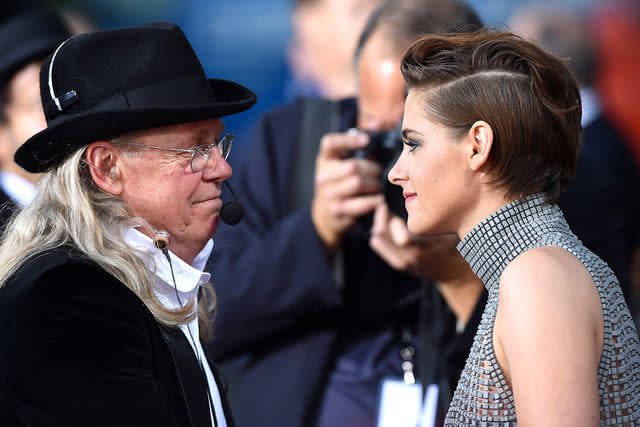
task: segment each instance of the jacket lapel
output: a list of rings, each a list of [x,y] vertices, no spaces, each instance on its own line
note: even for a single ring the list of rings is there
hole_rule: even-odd
[[[188,415],[191,423],[191,427],[211,427],[211,418],[209,406],[207,385],[202,371],[196,358],[191,346],[184,335],[181,330],[164,325],[160,325],[161,332],[170,350],[178,378]]]

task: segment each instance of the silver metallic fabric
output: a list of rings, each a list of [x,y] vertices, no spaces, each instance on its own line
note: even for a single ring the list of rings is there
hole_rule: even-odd
[[[545,203],[543,195],[539,194],[514,202],[500,209],[477,225],[458,245],[458,249],[488,290],[489,296],[476,336],[449,409],[445,426],[517,426],[516,413],[512,391],[506,381],[496,359],[493,344],[493,331],[498,305],[499,279],[506,266],[521,253],[534,247],[553,246],[562,247],[577,258],[587,269],[595,282],[602,305],[604,324],[604,343],[598,370],[601,426],[640,426],[640,346],[637,332],[617,280],[610,268],[601,260],[584,246],[570,230],[559,207]]]

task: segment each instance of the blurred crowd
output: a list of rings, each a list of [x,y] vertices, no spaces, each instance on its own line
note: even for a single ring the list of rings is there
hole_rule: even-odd
[[[260,425],[277,427],[390,426],[384,423],[385,379],[400,378],[407,386],[419,383],[438,386],[432,426],[442,423],[477,329],[487,297],[485,288],[456,250],[458,239],[450,236],[424,240],[408,234],[402,209],[395,209],[392,192],[384,188],[391,162],[384,149],[387,140],[392,159],[396,156],[406,91],[399,68],[403,53],[419,34],[467,31],[493,24],[466,2],[439,0],[294,0],[287,8],[290,32],[281,53],[288,65],[287,72],[267,74],[280,82],[256,94],[267,99],[245,123],[230,121],[226,126],[241,128],[232,160],[234,196],[244,205],[245,217],[238,226],[221,225],[214,237],[215,245],[207,264],[218,297],[214,338],[203,347],[212,361],[219,365],[229,385],[230,404],[239,427]],[[566,61],[579,84],[582,103],[582,150],[575,176],[559,203],[574,234],[614,270],[631,311],[640,322],[640,101],[640,5],[633,1],[572,6],[524,2],[500,24]],[[39,72],[43,59],[53,51],[48,47],[27,62],[0,72],[0,190],[3,223],[16,207],[30,204],[39,175],[24,171],[14,163],[15,150],[31,136],[46,127],[40,99]],[[102,25],[100,16],[72,2],[56,9],[64,18],[68,35],[89,32]],[[0,17],[0,65],[11,60],[9,50],[21,41],[2,37],[13,17],[24,9],[7,3]],[[331,207],[348,200],[338,215]],[[381,145],[365,151],[362,141]],[[235,62],[233,56],[213,60]]]

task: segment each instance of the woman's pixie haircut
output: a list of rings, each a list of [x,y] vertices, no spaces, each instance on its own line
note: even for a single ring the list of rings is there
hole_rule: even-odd
[[[453,138],[462,138],[476,121],[483,120],[491,126],[494,137],[488,165],[493,184],[504,190],[507,197],[525,197],[538,192],[545,193],[547,202],[556,202],[574,174],[581,143],[581,102],[578,86],[572,74],[559,59],[513,33],[488,30],[441,35],[425,35],[415,41],[403,57],[401,69],[409,90],[424,91],[425,113],[430,119],[449,128]]]

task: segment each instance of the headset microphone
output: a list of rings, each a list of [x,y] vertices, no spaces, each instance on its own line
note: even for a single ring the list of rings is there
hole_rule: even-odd
[[[233,197],[234,201],[224,202],[220,210],[220,217],[223,222],[229,225],[235,225],[239,223],[243,218],[244,210],[241,204],[237,200],[235,193],[230,185],[226,180],[224,183],[230,191]]]

